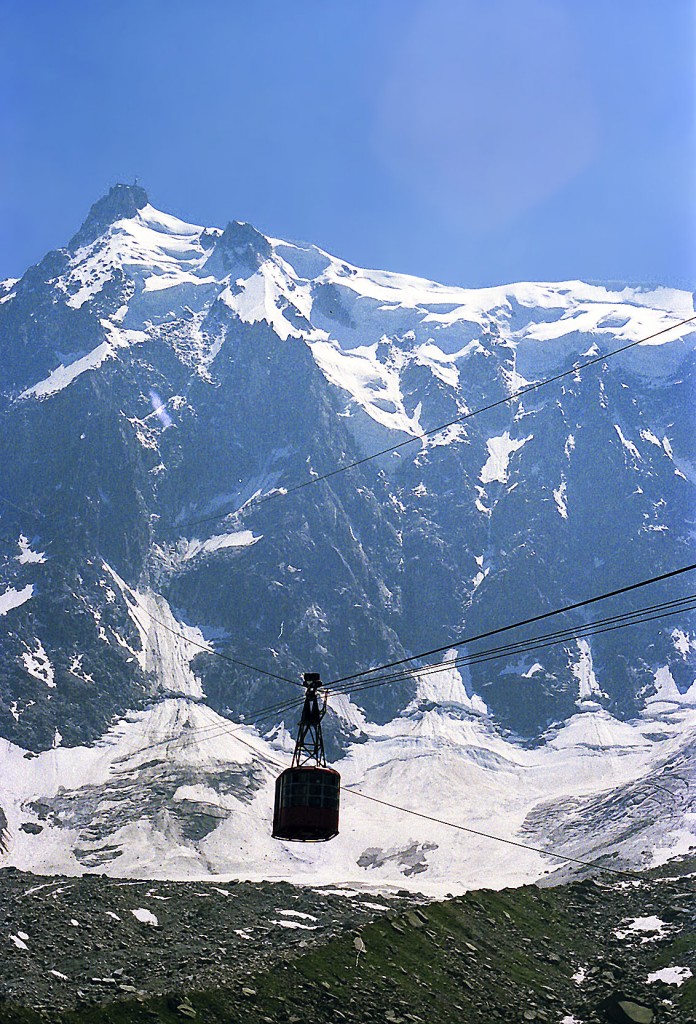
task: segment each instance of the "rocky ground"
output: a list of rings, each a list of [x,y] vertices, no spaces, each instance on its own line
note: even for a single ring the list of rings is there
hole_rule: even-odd
[[[203,1024],[333,1022],[512,1024],[534,1021],[551,1024],[593,1024],[597,1022],[681,1024],[696,1020],[696,952],[693,863],[636,876],[607,875],[563,885],[474,892],[439,903],[298,888],[285,884],[128,882],[103,878],[41,879],[14,872],[0,873],[0,901],[6,934],[0,970],[6,999],[0,1003],[0,1021],[12,1024],[46,1021],[77,1024],[199,1020]]]
[[[0,950],[0,1020],[3,1006],[15,1003],[54,1014],[83,1005],[133,998],[139,999],[174,988],[215,987],[233,984],[286,956],[295,956],[350,929],[359,929],[391,908],[396,912],[426,900],[407,894],[373,897],[347,889],[314,889],[282,883],[212,882],[188,883],[116,879],[95,875],[76,877],[41,877],[9,869],[0,870]]]

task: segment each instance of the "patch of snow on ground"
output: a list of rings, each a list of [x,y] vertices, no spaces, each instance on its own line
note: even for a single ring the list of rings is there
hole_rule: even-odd
[[[529,669],[522,674],[522,678],[531,678],[538,672],[544,670],[542,663],[535,662]]]
[[[662,447],[661,443],[657,436],[649,429],[641,429],[640,434],[641,438],[651,443],[658,447]]]
[[[377,344],[357,347],[349,351],[343,351],[335,341],[318,340],[311,343],[310,347],[317,364],[329,382],[349,393],[358,404],[372,419],[386,427],[415,436],[421,436],[422,430],[419,419],[421,410],[420,403],[410,416],[406,413],[398,369],[381,363],[377,356]]]
[[[34,588],[32,584],[29,584],[20,591],[10,587],[2,594],[0,594],[0,616],[7,614],[7,612],[24,604],[33,597]]]
[[[122,593],[130,615],[140,633],[142,648],[137,655],[144,672],[155,674],[162,689],[170,693],[178,693],[199,699],[204,696],[201,683],[190,667],[190,661],[202,650],[210,649],[199,629],[185,624],[176,619],[165,599],[151,591],[140,593],[129,587],[107,563],[103,563],[105,569],[117,583]]]
[[[415,354],[416,363],[425,366],[441,381],[454,389],[458,389],[460,384],[459,372],[455,363],[455,356],[445,354],[432,341],[418,347]]]
[[[103,319],[101,323],[108,337],[91,352],[66,366],[61,364],[45,378],[20,394],[19,399],[35,398],[40,399],[46,398],[64,389],[83,373],[98,368],[107,360],[117,357],[117,349],[130,347],[135,344],[141,344],[149,339],[144,331],[124,330]]]
[[[630,750],[648,752],[649,743],[635,724],[620,721],[597,705],[592,705],[588,702],[579,713],[567,720],[557,735],[550,740],[547,746],[567,749],[574,748],[578,750],[583,747],[596,752],[598,756],[610,755],[620,757]]]
[[[664,936],[665,932],[668,927],[666,923],[656,916],[646,916],[627,920],[624,927],[614,931],[616,938],[623,939],[644,934],[648,937],[643,939],[642,942],[656,940]]]
[[[685,659],[691,651],[696,651],[696,639],[679,628],[676,628],[672,631],[671,636],[676,649],[681,655]]]
[[[580,701],[607,696],[598,682],[594,671],[591,647],[587,639],[578,639],[577,643],[579,651],[579,660],[571,665],[571,672],[578,682],[579,691],[578,696]]]
[[[349,693],[332,693],[330,696],[329,709],[335,713],[342,721],[356,729],[360,730],[366,724],[366,720],[363,710],[352,702]]]
[[[484,701],[476,694],[469,695],[466,688],[461,674],[454,662],[458,655],[458,650],[454,648],[445,653],[443,657],[442,666],[417,674],[417,689],[415,702],[424,701],[440,704],[454,703],[459,704],[482,714],[488,714],[488,708]]]
[[[624,435],[619,425],[614,424],[614,428],[622,444],[637,461],[642,461],[642,457],[634,443],[627,439]]]
[[[684,694],[680,692],[668,666],[662,666],[655,671],[655,693],[647,698],[646,705],[652,705],[657,703],[680,704],[696,704],[696,680]]]
[[[155,927],[159,925],[158,918],[152,912],[144,908],[131,909],[131,912],[136,919],[142,923]]]
[[[46,562],[46,557],[44,552],[36,552],[32,550],[28,538],[21,534],[18,541],[20,549],[20,554],[14,557],[21,564],[40,564]]]
[[[289,929],[316,930],[317,926],[315,925],[307,925],[299,922],[288,920],[271,919],[269,923],[275,925]]]
[[[210,553],[228,548],[250,547],[262,539],[262,535],[257,536],[250,530],[243,530],[237,532],[211,537],[204,541],[194,538],[184,541],[185,546],[183,559],[188,560],[202,554]]]
[[[483,582],[490,571],[489,566],[484,570],[482,569],[473,576],[472,583],[474,589],[477,589]]]
[[[566,493],[567,487],[567,483],[564,475],[563,474],[558,488],[553,491],[553,496],[559,513],[562,518],[568,520],[567,501]]]
[[[203,285],[214,282],[213,278],[200,277],[200,269],[208,257],[199,240],[203,229],[156,210],[148,204],[131,217],[115,222],[103,237],[77,250],[72,260],[69,272],[57,281],[59,288],[65,292],[73,292],[66,301],[70,307],[79,308],[94,295],[98,294],[118,270],[125,269],[140,284],[144,292],[152,292],[182,284]]]
[[[33,652],[29,649],[22,653],[22,659],[24,663],[25,669],[30,675],[44,683],[50,688],[56,687],[54,670],[46,651],[40,641],[36,638],[37,648]]]
[[[679,987],[694,975],[689,967],[674,966],[670,966],[649,974],[647,978],[647,983],[661,982],[675,985]]]
[[[505,483],[508,478],[508,468],[510,456],[524,446],[528,441],[532,440],[533,434],[523,439],[517,440],[511,439],[509,432],[505,431],[502,435],[491,437],[486,441],[489,456],[480,473],[480,481],[485,484],[495,481]]]
[[[84,671],[82,664],[83,655],[81,654],[72,656],[69,668],[70,674],[89,684],[93,684],[94,680],[93,675]]]
[[[290,337],[303,337],[303,332],[284,316],[284,309],[289,306],[293,313],[307,318],[311,304],[301,289],[295,288],[292,292],[292,304],[288,303],[289,282],[281,267],[271,260],[266,260],[248,280],[240,279],[235,282],[236,290],[228,287],[220,294],[220,299],[246,323],[267,322],[284,342]]]
[[[0,304],[2,304],[9,301],[16,296],[16,292],[13,289],[15,285],[19,282],[20,278],[9,278],[0,282],[0,291],[5,292],[5,294],[0,296]]]

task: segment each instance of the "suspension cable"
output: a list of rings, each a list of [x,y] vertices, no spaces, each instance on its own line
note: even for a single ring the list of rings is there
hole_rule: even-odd
[[[244,504],[248,507],[256,507],[279,496],[286,496],[356,468],[382,456],[399,450],[418,441],[422,441],[450,427],[466,421],[485,412],[490,411],[619,354],[626,352],[671,330],[682,327],[696,320],[696,314],[690,317],[669,325],[651,334],[589,359],[584,362],[575,364],[569,369],[539,381],[530,383],[505,397],[472,410],[439,425],[395,443],[380,450],[324,473],[313,476],[288,487],[279,487],[266,494],[251,498]],[[190,521],[187,526],[194,526],[216,521],[224,518],[234,512],[220,513]]]

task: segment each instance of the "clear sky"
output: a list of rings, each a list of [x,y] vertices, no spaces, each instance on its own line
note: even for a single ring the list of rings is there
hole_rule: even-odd
[[[0,0],[0,94],[3,98],[0,161],[0,278],[19,275],[48,250],[66,243],[91,206],[114,182],[139,180],[155,206],[195,223],[222,226],[231,219],[248,220],[267,234],[312,242],[352,262],[473,286],[523,280],[583,279],[696,287],[695,4],[690,0],[200,0]]]

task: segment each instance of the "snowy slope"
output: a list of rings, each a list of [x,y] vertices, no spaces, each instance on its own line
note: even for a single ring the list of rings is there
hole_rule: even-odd
[[[126,301],[101,322],[107,338],[94,351],[23,389],[20,398],[46,398],[115,355],[118,348],[147,341],[147,333],[118,326],[156,324],[186,310],[193,317],[220,300],[244,323],[266,322],[283,341],[292,335],[306,340],[324,374],[374,420],[392,429],[418,435],[422,428],[404,409],[401,378],[408,365],[418,365],[459,392],[461,367],[480,346],[482,334],[508,349],[514,362],[508,383],[513,391],[558,365],[563,355],[589,356],[660,331],[694,315],[693,298],[689,292],[665,288],[649,290],[626,286],[619,291],[581,282],[529,283],[478,289],[447,287],[423,279],[354,267],[313,246],[303,247],[262,236],[247,224],[234,223],[223,230],[190,225],[147,204],[132,217],[114,221],[105,234],[74,252],[54,286],[70,308],[78,309],[104,292],[119,276],[127,275]],[[649,346],[667,346],[665,357],[668,367],[674,357],[668,349],[694,332],[692,323],[650,340]],[[200,370],[216,356],[201,341],[197,356]],[[624,357],[639,370],[648,365],[635,354]],[[390,327],[389,347],[383,344],[385,321]],[[661,363],[651,362],[648,373],[660,372]],[[229,234],[226,259],[219,254]]]
[[[213,875],[373,887],[401,886],[438,895],[474,887],[520,884],[565,866],[543,850],[579,858],[609,858],[613,866],[664,860],[696,843],[694,808],[675,807],[673,814],[663,812],[674,760],[693,751],[696,703],[673,703],[623,724],[597,707],[581,711],[537,748],[528,749],[503,738],[482,712],[473,712],[456,670],[446,669],[431,681],[429,710],[418,710],[419,700],[385,727],[363,723],[367,738],[338,763],[344,786],[341,835],[328,845],[279,843],[270,838],[274,776],[287,762],[287,752],[271,746],[252,728],[226,722],[205,706],[170,697],[147,711],[127,716],[93,748],[55,749],[26,760],[22,751],[3,740],[4,809],[9,825],[5,863],[44,873],[76,873],[97,867],[109,874],[185,878]],[[660,823],[643,821],[630,806],[589,830],[581,824],[598,801],[615,801],[631,786],[658,797],[664,807]],[[359,797],[361,793],[476,830],[538,848],[536,852],[421,819]],[[432,704],[436,689],[448,702]]]

